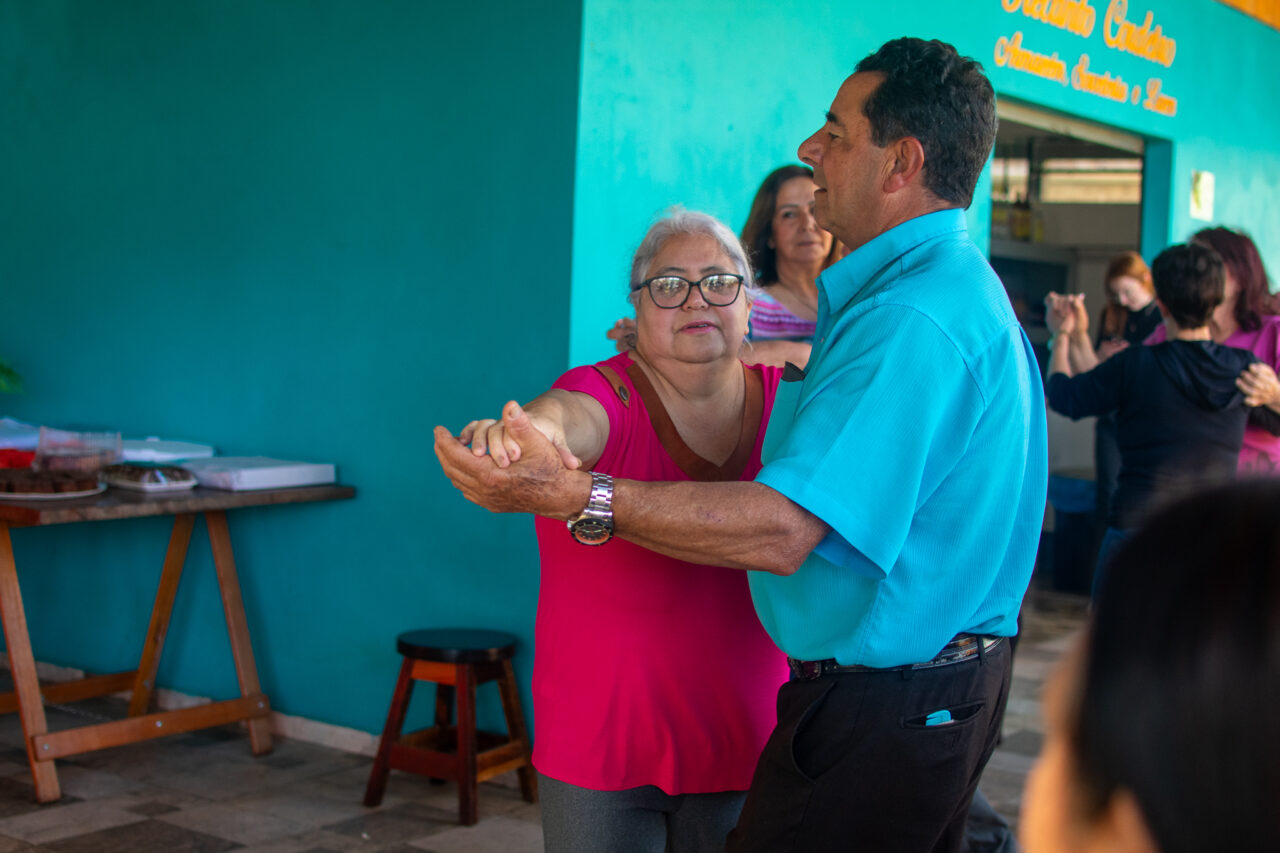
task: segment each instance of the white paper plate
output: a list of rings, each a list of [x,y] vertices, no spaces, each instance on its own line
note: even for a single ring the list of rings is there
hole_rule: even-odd
[[[198,483],[194,478],[188,481],[159,483],[155,482],[143,482],[121,479],[105,478],[104,482],[114,488],[149,493],[183,491],[193,489]]]
[[[0,500],[17,501],[42,501],[71,499],[91,496],[102,493],[107,487],[105,483],[100,483],[95,489],[70,492],[38,493],[22,493],[0,492]]]

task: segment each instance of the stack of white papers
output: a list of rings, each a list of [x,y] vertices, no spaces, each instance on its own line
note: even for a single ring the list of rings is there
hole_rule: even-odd
[[[311,463],[275,459],[264,457],[215,457],[206,459],[196,459],[183,462],[181,466],[194,473],[200,486],[231,490],[248,490],[336,483],[336,469],[333,464]]]

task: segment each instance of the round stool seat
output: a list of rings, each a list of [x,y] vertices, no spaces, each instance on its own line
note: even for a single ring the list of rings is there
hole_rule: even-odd
[[[505,632],[479,629],[450,628],[446,629],[426,629],[402,633],[397,639],[397,649],[401,655],[414,659],[446,663],[472,663],[499,662],[513,657],[517,640],[515,636]]]

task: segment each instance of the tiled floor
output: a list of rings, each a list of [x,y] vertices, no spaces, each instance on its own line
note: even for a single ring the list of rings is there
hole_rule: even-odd
[[[272,754],[256,759],[250,755],[246,736],[232,727],[93,753],[58,762],[64,799],[46,806],[35,804],[18,721],[13,714],[0,717],[0,853],[9,851],[199,853],[236,850],[248,853],[320,853],[344,851],[467,853],[542,851],[538,807],[522,802],[516,789],[496,784],[482,785],[479,825],[467,828],[456,826],[456,789],[451,785],[432,786],[420,778],[394,773],[382,807],[367,810],[361,803],[370,759],[281,738]],[[1083,599],[1034,592],[1024,609],[1023,638],[1018,647],[1004,741],[987,768],[982,788],[996,809],[1013,820],[1017,816],[1023,780],[1042,739],[1038,699],[1043,680],[1082,622]],[[123,704],[114,699],[49,710],[51,729],[82,723],[84,714],[122,714]]]

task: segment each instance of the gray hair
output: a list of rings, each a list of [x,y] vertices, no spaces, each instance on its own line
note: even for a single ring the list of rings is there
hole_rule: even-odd
[[[631,269],[629,298],[634,304],[638,293],[636,289],[643,281],[646,271],[667,240],[678,235],[704,235],[712,237],[729,258],[738,274],[743,276],[743,286],[749,298],[755,298],[758,292],[755,283],[754,276],[745,251],[736,235],[722,222],[709,214],[687,210],[678,206],[670,209],[650,227],[634,255]]]

